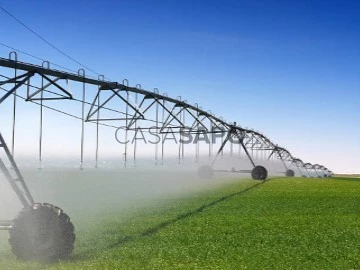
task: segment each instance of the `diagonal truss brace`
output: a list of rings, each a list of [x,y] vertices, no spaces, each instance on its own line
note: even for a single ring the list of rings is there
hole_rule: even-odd
[[[34,92],[30,94],[29,87],[28,88],[26,101],[45,100],[52,100],[69,99],[73,99],[73,98],[72,94],[57,83],[57,81],[61,80],[62,79],[66,79],[66,82],[68,86],[69,82],[67,78],[63,78],[59,77],[54,79],[54,80],[43,74],[39,73],[38,73],[41,77],[47,81],[48,81],[48,83]],[[58,89],[62,92],[62,94],[56,93],[52,93],[57,95],[58,97],[51,97],[43,98],[45,97],[36,98],[35,96],[40,93],[44,92],[51,85],[55,86]]]
[[[269,154],[268,161],[275,153],[278,156],[282,163],[285,168],[286,172],[288,169],[287,163],[286,165],[283,155],[283,152],[281,150],[278,146],[275,146],[273,150],[270,155]]]
[[[236,124],[232,125],[234,126],[231,126],[225,139],[221,145],[216,155],[211,164],[213,166],[215,163],[218,157],[221,153],[223,150],[223,149],[227,143],[232,137],[237,139],[240,144],[244,150],[251,163],[254,166],[252,167],[256,167],[256,165],[252,157],[248,151],[244,143],[244,139],[246,138],[246,133],[243,131],[236,128]]]
[[[23,205],[26,208],[34,204],[34,201],[28,188],[21,173],[14,160],[14,159],[9,150],[1,133],[0,134],[0,148],[4,148],[3,149],[7,158],[10,163],[10,164],[14,171],[13,173],[8,169],[2,159],[0,157],[0,170],[4,175],[15,192]]]
[[[120,95],[119,92],[124,91],[126,91],[126,89],[112,89],[114,88],[108,89],[102,89],[100,88],[97,93],[91,105],[87,116],[86,119],[87,122],[96,121],[101,121],[122,120],[129,120],[128,116],[126,113],[125,118],[120,118],[104,119],[100,118],[92,119],[92,117],[96,114],[103,108],[104,108],[107,103],[115,97],[117,97],[121,99],[124,103],[136,112],[136,114],[139,114],[141,119],[144,119],[144,115],[139,111],[139,109],[132,104],[127,100]],[[100,96],[101,91],[112,91],[112,93],[110,97],[109,97],[99,105],[96,104]]]
[[[3,102],[19,88],[27,82],[35,73],[33,72],[27,72],[24,74],[8,80],[0,82],[0,85],[3,85],[11,83],[15,83],[14,87],[6,92],[0,99],[0,104]]]

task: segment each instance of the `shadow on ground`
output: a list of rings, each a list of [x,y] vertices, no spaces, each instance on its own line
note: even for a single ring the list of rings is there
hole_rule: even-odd
[[[173,224],[198,214],[209,208],[218,204],[235,196],[239,196],[259,187],[270,180],[269,178],[268,180],[257,183],[253,185],[238,192],[232,193],[221,197],[211,202],[205,204],[193,210],[176,216],[166,221],[160,223],[142,231],[131,235],[121,235],[121,229],[119,234],[114,236],[119,240],[114,240],[110,245],[106,245],[103,250],[104,251],[119,247],[133,241],[135,241],[144,237],[149,237],[155,235],[163,229]],[[77,261],[82,260],[92,255],[91,252],[84,251],[79,254],[73,256],[72,261]],[[108,234],[114,232],[103,231],[99,234]],[[97,237],[98,239],[99,235],[98,233]]]

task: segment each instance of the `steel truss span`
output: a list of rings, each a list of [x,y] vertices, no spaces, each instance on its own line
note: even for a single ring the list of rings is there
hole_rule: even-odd
[[[80,69],[77,74],[52,69],[49,62],[43,62],[41,66],[31,64],[18,61],[16,53],[11,52],[8,59],[0,57],[0,67],[11,71],[12,76],[0,74],[0,101],[0,106],[7,98],[18,96],[19,89],[26,87],[26,95],[21,98],[28,102],[32,102],[50,109],[58,110],[42,103],[43,101],[50,100],[78,101],[82,106],[82,117],[77,117],[66,111],[59,112],[78,118],[85,124],[87,122],[119,129],[120,120],[124,125],[123,130],[128,131],[140,130],[154,132],[158,134],[165,134],[170,130],[178,133],[187,132],[193,134],[212,134],[221,133],[226,135],[221,144],[209,167],[214,164],[226,145],[235,141],[240,147],[249,160],[253,168],[259,167],[251,154],[255,151],[260,152],[269,159],[275,159],[280,160],[284,167],[286,176],[293,176],[298,172],[301,176],[314,177],[327,177],[333,174],[326,166],[307,163],[295,157],[286,149],[274,143],[267,137],[259,132],[241,127],[231,122],[227,122],[222,118],[216,116],[212,113],[201,108],[197,104],[193,105],[182,99],[169,97],[165,94],[160,94],[158,90],[149,91],[142,89],[140,84],[132,88],[126,79],[121,83],[104,80],[104,75],[96,79],[86,76],[84,70]],[[73,97],[68,87],[73,81],[81,85],[82,99],[77,99]],[[115,100],[119,105],[119,109],[107,106]],[[82,133],[81,152],[81,162],[83,162],[83,135]],[[85,101],[85,96],[89,97],[89,95],[93,95],[90,102]],[[96,91],[89,91],[89,87],[96,87]],[[250,172],[253,170],[242,170],[238,172]],[[84,104],[90,107],[86,112]],[[185,154],[179,150],[179,157]],[[127,156],[125,147],[125,161]],[[52,86],[52,91],[48,90]]]

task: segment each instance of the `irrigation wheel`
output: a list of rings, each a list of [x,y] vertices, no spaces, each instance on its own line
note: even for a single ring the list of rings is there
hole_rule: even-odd
[[[205,166],[200,166],[198,170],[198,175],[200,179],[211,179],[213,177],[214,173],[212,167],[207,165],[203,165]]]
[[[285,174],[287,178],[288,177],[294,177],[295,175],[294,171],[290,169],[288,170],[287,170]]]
[[[265,167],[261,166],[255,166],[252,171],[251,174],[253,179],[256,180],[265,180],[267,178],[268,174],[267,169]]]
[[[9,242],[12,248],[12,252],[16,255],[18,259],[43,262],[53,262],[62,259],[66,259],[71,255],[74,245],[75,237],[73,224],[70,222],[70,218],[59,208],[50,204],[44,203],[37,203],[30,207],[23,210],[14,221],[10,234]]]

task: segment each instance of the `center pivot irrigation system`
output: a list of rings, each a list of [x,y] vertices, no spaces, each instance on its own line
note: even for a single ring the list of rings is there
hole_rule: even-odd
[[[251,173],[252,178],[256,180],[265,180],[269,173],[264,166],[259,165],[254,157],[254,152],[260,153],[265,159],[273,159],[280,160],[285,169],[285,175],[289,177],[295,176],[295,168],[300,175],[306,177],[330,177],[333,173],[323,165],[306,163],[299,159],[292,156],[288,150],[275,144],[261,133],[238,126],[234,123],[228,123],[224,119],[204,110],[196,104],[192,105],[184,100],[171,98],[164,94],[159,94],[159,90],[149,91],[143,90],[140,85],[129,87],[127,79],[121,83],[105,81],[103,75],[96,79],[86,76],[83,69],[73,73],[52,69],[49,62],[45,61],[39,66],[18,61],[16,52],[11,52],[8,59],[0,58],[0,106],[7,100],[12,101],[13,117],[12,142],[9,148],[0,132],[0,147],[4,152],[0,161],[0,169],[19,199],[24,208],[14,221],[0,221],[0,229],[10,231],[10,243],[14,254],[20,259],[28,260],[52,261],[66,258],[71,254],[75,239],[74,228],[68,216],[59,208],[47,203],[35,203],[35,202],[14,159],[16,107],[17,100],[22,100],[38,105],[40,109],[39,159],[42,160],[42,148],[43,108],[49,109],[80,120],[82,125],[81,134],[81,167],[83,163],[84,151],[84,124],[88,122],[96,125],[96,148],[95,159],[97,164],[98,156],[99,126],[105,126],[118,130],[121,126],[125,137],[132,131],[151,131],[162,136],[166,135],[170,130],[182,137],[185,130],[189,134],[225,134],[219,148],[209,165],[200,166],[198,170],[199,178],[210,178],[216,172]],[[237,170],[233,168],[226,170],[214,170],[213,166],[223,152],[225,145],[237,143],[252,165],[252,169],[244,170]],[[78,102],[81,106],[81,116],[74,115],[65,109],[56,109],[51,101],[62,102]],[[155,145],[155,160],[164,158],[164,144],[160,144],[161,150]],[[75,98],[70,89],[71,83],[82,94],[81,98]],[[184,144],[180,145],[178,150],[179,160],[184,159]],[[125,143],[124,161],[128,159],[128,149]],[[211,157],[213,144],[209,143],[209,157]],[[132,158],[136,158],[137,149],[135,144]],[[199,146],[196,144],[196,157],[199,157]],[[90,102],[85,98],[91,98]]]

